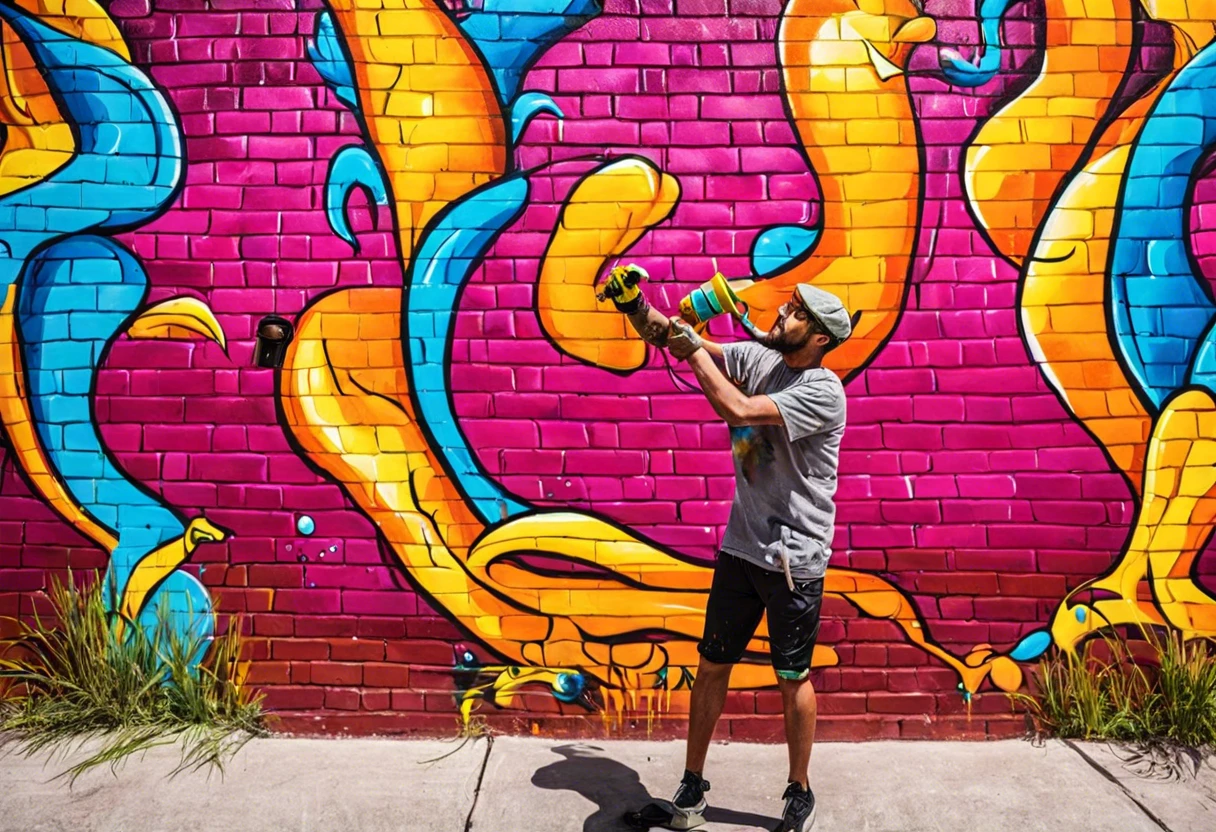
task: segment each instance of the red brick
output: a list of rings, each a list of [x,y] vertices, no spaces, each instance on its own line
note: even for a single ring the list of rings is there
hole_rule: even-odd
[[[325,690],[324,703],[325,707],[338,710],[358,710],[360,698],[359,691],[350,689],[337,689],[331,688]]]
[[[275,640],[272,644],[272,654],[276,659],[295,660],[313,660],[329,658],[329,643],[322,640],[294,640]]]
[[[334,685],[357,685],[362,683],[362,665],[325,662],[313,662],[311,670],[311,676],[313,684]]]
[[[371,661],[382,661],[385,657],[385,645],[383,641],[374,639],[367,639],[352,638],[348,639],[333,639],[329,640],[331,647],[331,658],[338,661],[364,662]]]
[[[379,687],[406,688],[410,683],[410,672],[408,667],[404,665],[371,662],[363,665],[364,683],[370,686]]]
[[[936,703],[934,697],[926,694],[898,693],[891,693],[876,691],[867,694],[867,703],[870,712],[882,714],[930,714],[936,711]]]

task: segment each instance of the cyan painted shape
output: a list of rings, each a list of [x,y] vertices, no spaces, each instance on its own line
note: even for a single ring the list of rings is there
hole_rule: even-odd
[[[360,111],[357,93],[354,88],[354,73],[342,47],[339,33],[331,12],[324,9],[316,15],[316,33],[314,39],[307,43],[307,51],[312,64],[324,82],[334,93],[337,98],[356,112]]]
[[[511,106],[512,142],[517,143],[527,126],[533,118],[542,113],[549,113],[560,119],[564,118],[564,114],[554,100],[547,94],[538,92],[524,92],[517,97]]]
[[[758,235],[753,243],[750,254],[752,271],[759,277],[766,277],[782,272],[791,264],[802,259],[812,251],[819,238],[819,229],[790,225],[777,225],[765,229]]]
[[[963,87],[974,87],[981,86],[993,78],[1000,69],[1003,56],[1000,33],[1002,17],[1010,6],[1014,5],[1014,0],[983,0],[978,13],[980,25],[982,51],[977,62],[972,62],[955,55],[941,55],[941,72],[951,84]]]
[[[602,12],[602,0],[483,0],[480,8],[473,8],[457,18],[458,25],[482,55],[486,66],[494,78],[500,101],[505,108],[516,98],[523,77],[534,62],[555,43]]]
[[[1024,636],[1009,654],[1010,658],[1016,661],[1030,661],[1038,658],[1052,645],[1052,638],[1050,632],[1046,630],[1038,630]]]
[[[446,209],[422,241],[410,270],[407,313],[403,321],[403,344],[408,346],[411,380],[425,425],[449,459],[457,456],[466,461],[473,458],[453,412],[444,355],[455,321],[456,303],[474,268],[500,233],[520,216],[528,199],[529,183],[523,175],[512,175],[472,193]],[[450,470],[473,507],[485,522],[499,522],[503,505],[511,515],[525,511],[527,507],[507,497],[501,487],[476,466]]]
[[[1187,188],[1169,182],[1163,189],[1161,180],[1179,176],[1191,177],[1198,161],[1216,145],[1216,46],[1208,46],[1186,65],[1170,84],[1147,119],[1129,159],[1125,204],[1138,207],[1122,212],[1113,249],[1110,284],[1116,343],[1130,370],[1132,378],[1156,409],[1191,372],[1200,336],[1206,331],[1216,309],[1205,284],[1192,273],[1186,254],[1188,222]],[[1161,361],[1151,339],[1162,336],[1180,340],[1183,346],[1172,360]],[[1146,309],[1154,309],[1164,314],[1144,315]]]
[[[152,219],[168,203],[183,174],[183,152],[180,133],[170,105],[145,75],[111,50],[79,41],[48,26],[19,8],[5,4],[0,5],[0,17],[27,46],[67,120],[73,123],[78,139],[77,152],[69,163],[46,178],[0,198],[0,241],[7,256],[0,257],[0,288],[16,280],[26,256],[57,237],[89,230],[123,231]],[[79,200],[73,203],[71,195],[80,192]]]
[[[380,167],[364,145],[349,145],[339,150],[332,160],[328,171],[325,188],[325,205],[328,222],[333,231],[354,248],[356,255],[360,247],[347,218],[347,205],[350,194],[357,188],[362,189],[369,203],[376,205],[386,205],[388,201],[387,187]]]

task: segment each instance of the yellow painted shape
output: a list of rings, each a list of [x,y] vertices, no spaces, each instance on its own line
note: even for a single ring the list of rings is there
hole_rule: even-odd
[[[127,330],[128,337],[139,339],[181,339],[199,335],[213,341],[226,350],[226,337],[223,329],[206,302],[190,297],[180,297],[166,300],[143,311]]]
[[[1033,257],[1025,264],[1020,312],[1028,347],[1047,379],[1073,414],[1094,434],[1135,487],[1139,487],[1150,430],[1150,418],[1138,399],[1117,358],[1108,334],[1105,303],[1107,262],[1117,199],[1129,156],[1129,145],[1122,145],[1094,161],[1072,179],[1045,222]]]
[[[1047,31],[1040,74],[1019,96],[986,121],[965,153],[964,185],[972,207],[998,252],[1016,263],[1022,262],[1062,180],[1080,159],[1086,145],[1108,111],[1124,77],[1132,51],[1132,0],[1046,0]]]
[[[913,43],[931,38],[936,27],[908,0],[790,0],[783,13],[777,39],[789,111],[822,192],[822,230],[814,254],[800,265],[739,292],[757,326],[768,328],[796,283],[809,282],[838,295],[849,310],[863,312],[851,338],[827,356],[825,364],[844,377],[864,365],[891,332],[901,312],[919,217],[920,164],[917,132],[904,74],[891,72],[891,67],[904,68]]]
[[[1192,56],[1216,39],[1216,6],[1173,0],[1141,0],[1150,16],[1175,27],[1174,69],[1112,121],[1098,141],[1091,162],[1071,181],[1046,222],[1034,258],[1027,262],[1021,312],[1029,347],[1067,406],[1099,439],[1142,499],[1142,507],[1127,547],[1109,572],[1075,589],[1057,608],[1050,627],[1054,643],[1070,652],[1086,637],[1114,625],[1165,626],[1168,616],[1193,632],[1202,632],[1209,622],[1210,600],[1179,569],[1193,561],[1188,551],[1210,535],[1212,502],[1202,497],[1192,506],[1160,495],[1173,492],[1181,464],[1177,442],[1162,444],[1156,438],[1199,422],[1191,413],[1180,419],[1179,403],[1191,402],[1190,394],[1173,402],[1154,427],[1117,363],[1104,321],[1105,273],[1115,206],[1131,148],[1156,100]],[[1075,605],[1071,599],[1092,588],[1118,596]],[[1150,564],[1156,585],[1157,601],[1147,595]],[[1202,475],[1189,491],[1203,490]],[[1201,470],[1188,477],[1193,484]],[[1197,458],[1209,452],[1204,445]]]
[[[229,534],[201,517],[191,520],[181,536],[164,544],[142,558],[134,567],[123,590],[123,595],[119,605],[120,615],[129,620],[135,620],[143,610],[151,594],[178,566],[187,561],[200,544],[208,542],[222,542]]]
[[[1131,147],[1158,97],[1193,53],[1216,39],[1212,20],[1195,20],[1188,15],[1200,13],[1198,6],[1148,0],[1144,6],[1155,18],[1174,25],[1186,48],[1175,53],[1174,71],[1157,83],[1110,124],[1099,139],[1092,160],[1072,178],[1044,222],[1033,256],[1025,263],[1020,312],[1030,351],[1070,411],[1090,429],[1139,492],[1150,431],[1150,420],[1118,362],[1107,331],[1105,311],[1106,271],[1115,210]]]
[[[422,230],[444,206],[503,173],[506,166],[506,129],[490,76],[452,18],[433,0],[333,0],[330,5],[352,55],[358,92],[371,140],[386,172],[397,219],[400,255],[407,264]]]
[[[1142,524],[1154,523],[1148,536],[1147,555],[1149,575],[1160,610],[1169,623],[1180,630],[1184,638],[1216,635],[1216,599],[1194,580],[1194,566],[1216,527],[1216,404],[1207,390],[1190,390],[1171,400],[1159,418],[1149,453],[1150,465],[1145,481],[1145,495],[1141,512]]]
[[[1169,401],[1156,422],[1146,458],[1142,505],[1127,548],[1107,574],[1080,586],[1058,608],[1051,627],[1054,643],[1071,652],[1086,636],[1112,626],[1160,626],[1168,624],[1178,629],[1185,639],[1216,635],[1216,600],[1194,580],[1193,567],[1216,528],[1216,403],[1207,390],[1188,390]],[[1117,595],[1089,604],[1069,605],[1070,597],[1093,588]],[[1150,601],[1143,590],[1150,585],[1152,590]],[[1079,609],[1084,620],[1077,619]]]
[[[626,158],[604,165],[585,177],[576,187],[562,208],[559,222],[544,257],[537,286],[537,311],[542,327],[562,352],[586,362],[615,370],[634,370],[646,362],[646,345],[610,301],[596,301],[596,280],[608,261],[625,253],[646,231],[669,217],[680,196],[679,181],[640,158]]]
[[[72,127],[62,117],[32,56],[11,27],[0,23],[0,121],[6,128],[3,148],[0,152],[0,197],[41,181],[68,162],[76,150]],[[17,5],[53,28],[75,38],[110,49],[129,61],[130,54],[118,28],[96,0],[18,0]]]
[[[1183,54],[1175,58],[1175,65],[1179,67],[1195,54],[1216,39],[1216,7],[1207,0],[1141,0],[1141,4],[1152,19],[1172,24],[1177,34],[1175,41],[1182,49]]]
[[[28,398],[24,385],[24,372],[16,333],[15,304],[17,285],[9,285],[0,311],[0,420],[17,463],[36,494],[71,525],[107,551],[113,551],[117,544],[113,531],[102,525],[84,510],[58,478],[50,466],[29,409]]]

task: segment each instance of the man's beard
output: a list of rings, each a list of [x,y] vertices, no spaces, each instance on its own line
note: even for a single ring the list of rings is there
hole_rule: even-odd
[[[784,319],[779,319],[764,337],[759,341],[762,345],[783,354],[791,354],[803,348],[809,341],[813,333],[808,330],[800,340],[795,340],[789,337],[784,327]]]

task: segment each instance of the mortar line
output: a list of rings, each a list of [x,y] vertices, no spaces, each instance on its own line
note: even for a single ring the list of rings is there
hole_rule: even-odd
[[[486,750],[482,760],[470,807],[464,827],[464,832],[471,832],[474,814],[482,786],[493,744],[493,734],[486,734]]]
[[[1133,794],[1123,783],[1103,766],[1087,754],[1071,740],[1065,739],[1061,741],[1076,753],[1095,770],[1115,785],[1153,822],[1165,832],[1173,832],[1168,825],[1139,800]]]

